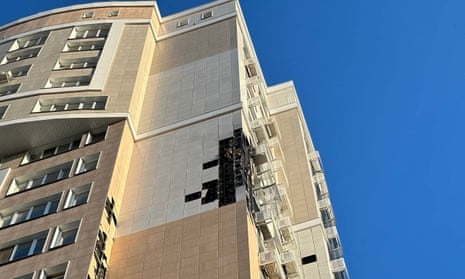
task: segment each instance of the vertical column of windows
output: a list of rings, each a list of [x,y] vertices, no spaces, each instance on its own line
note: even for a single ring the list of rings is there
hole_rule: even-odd
[[[45,87],[48,88],[69,87],[86,86],[90,84],[95,67],[97,66],[100,54],[100,50],[102,50],[109,32],[111,24],[93,24],[91,25],[76,26],[73,30],[63,50],[62,54],[58,60],[54,68],[54,71],[67,71],[66,75],[52,73]],[[79,52],[83,55],[67,55],[71,52]]]

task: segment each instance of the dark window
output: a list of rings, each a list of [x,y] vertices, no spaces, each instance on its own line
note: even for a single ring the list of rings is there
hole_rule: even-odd
[[[205,190],[215,188],[218,186],[218,180],[214,180],[212,181],[206,182],[202,184],[202,189]]]
[[[317,261],[317,259],[316,255],[310,255],[312,256],[307,256],[302,258],[302,263],[303,265],[315,262]]]
[[[212,202],[218,199],[218,180],[214,180],[212,181],[206,182],[202,184],[202,188],[203,190],[207,190],[205,197],[202,198],[201,203],[204,204]]]
[[[207,169],[218,165],[218,160],[214,160],[203,164],[203,169]]]
[[[202,198],[201,197],[201,193],[200,191],[198,192],[192,193],[185,196],[185,202],[188,202]]]

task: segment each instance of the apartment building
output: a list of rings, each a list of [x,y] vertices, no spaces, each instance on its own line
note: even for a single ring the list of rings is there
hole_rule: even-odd
[[[0,268],[2,277],[15,279],[76,278],[309,278],[336,279],[349,278],[345,264],[320,157],[312,142],[293,83],[289,82],[271,86],[266,84],[239,3],[233,0],[221,0],[163,17],[154,1],[107,2],[84,4],[55,9],[23,18],[0,27]]]

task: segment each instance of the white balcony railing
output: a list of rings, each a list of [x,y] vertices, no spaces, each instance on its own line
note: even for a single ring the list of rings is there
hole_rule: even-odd
[[[346,269],[346,267],[345,263],[344,258],[340,258],[338,259],[337,259],[330,261],[331,270],[334,272],[336,272],[341,271]]]

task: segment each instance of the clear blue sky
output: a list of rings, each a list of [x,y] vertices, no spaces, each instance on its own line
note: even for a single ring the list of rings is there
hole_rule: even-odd
[[[461,269],[464,265],[465,237],[465,184],[463,179],[465,154],[465,0],[393,0],[385,1],[363,0],[303,0],[277,1],[243,0],[241,4],[268,84],[273,84],[293,79],[296,85],[315,144],[322,155],[331,192],[349,270],[353,279],[448,278],[465,278]],[[92,1],[66,0],[45,0],[41,1],[7,1],[3,6],[0,24],[47,9]],[[164,15],[207,2],[200,0],[159,0],[159,5]]]

